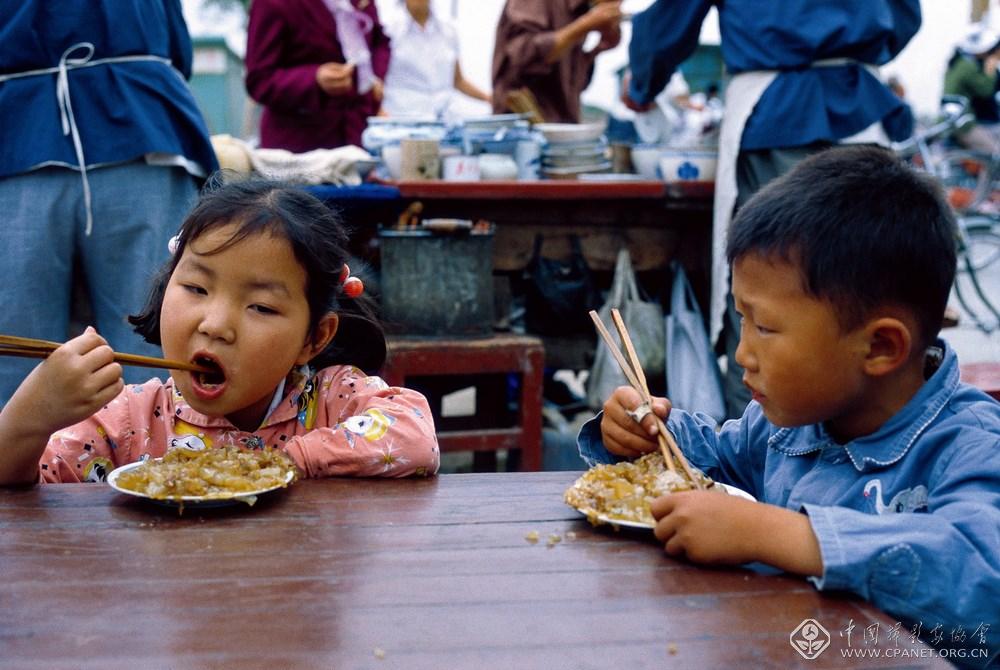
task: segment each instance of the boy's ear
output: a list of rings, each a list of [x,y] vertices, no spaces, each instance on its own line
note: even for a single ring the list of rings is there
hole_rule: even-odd
[[[911,330],[904,321],[897,318],[885,316],[874,319],[867,324],[864,330],[868,345],[867,353],[864,363],[865,371],[871,376],[881,376],[893,372],[908,361],[912,352],[913,341]]]
[[[336,334],[339,324],[339,318],[336,313],[330,312],[323,316],[304,344],[296,360],[296,365],[303,365],[307,363],[326,348]]]

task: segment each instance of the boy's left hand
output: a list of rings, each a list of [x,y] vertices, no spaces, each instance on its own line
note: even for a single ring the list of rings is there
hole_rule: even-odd
[[[665,544],[665,551],[672,556],[685,556],[693,562],[709,564],[740,564],[759,561],[789,572],[805,575],[821,575],[823,570],[822,556],[818,542],[807,515],[789,509],[710,491],[686,491],[662,496],[651,503],[651,510],[656,521],[655,536]]]
[[[685,556],[694,562],[712,564],[739,564],[755,560],[752,549],[744,534],[754,529],[754,516],[758,514],[759,504],[739,497],[708,491],[685,491],[662,496],[652,502],[651,510],[657,522],[655,532],[656,538],[665,543],[665,551],[672,556]]]

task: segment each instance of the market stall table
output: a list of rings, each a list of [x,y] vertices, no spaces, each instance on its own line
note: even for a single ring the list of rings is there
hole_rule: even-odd
[[[881,626],[881,649],[897,648],[913,656],[864,659],[864,666],[946,667],[904,631],[894,642],[887,637],[895,622],[869,605],[853,599],[820,594],[804,580],[733,569],[705,569],[666,557],[648,533],[593,528],[562,501],[562,493],[578,472],[446,475],[412,480],[308,480],[261,499],[254,506],[178,512],[120,494],[102,484],[66,484],[0,490],[0,562],[5,582],[0,592],[0,643],[4,668],[406,668],[410,669],[748,667],[851,667],[841,652],[864,647],[865,627]],[[814,619],[828,631],[831,645],[814,660],[806,660],[791,646],[790,637],[805,619]]]

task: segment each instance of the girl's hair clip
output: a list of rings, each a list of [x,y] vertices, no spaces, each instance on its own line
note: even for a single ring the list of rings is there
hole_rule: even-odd
[[[172,256],[176,254],[179,244],[179,235],[174,235],[176,236],[171,237],[168,243],[167,247],[170,254]]]
[[[342,268],[339,279],[345,295],[350,298],[358,298],[363,294],[364,290],[363,282],[357,277],[350,275],[350,267],[345,263]]]

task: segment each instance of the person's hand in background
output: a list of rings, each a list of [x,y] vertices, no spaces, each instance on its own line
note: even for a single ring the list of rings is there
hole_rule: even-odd
[[[631,74],[627,69],[622,78],[622,84],[620,98],[624,105],[635,112],[644,112],[648,111],[654,107],[655,102],[651,101],[647,103],[639,103],[633,100],[629,94],[629,88],[631,80]]]
[[[328,62],[319,66],[316,72],[316,81],[320,88],[329,95],[334,96],[349,94],[354,89],[354,64],[332,62]]]

